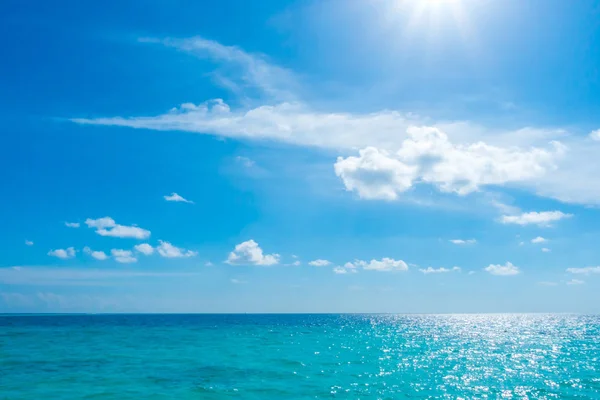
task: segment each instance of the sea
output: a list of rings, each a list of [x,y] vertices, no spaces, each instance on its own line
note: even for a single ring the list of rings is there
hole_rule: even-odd
[[[117,314],[93,315],[0,315],[0,399],[380,399],[600,399],[600,317],[588,315],[525,314],[463,315],[397,315],[383,314],[297,315]]]

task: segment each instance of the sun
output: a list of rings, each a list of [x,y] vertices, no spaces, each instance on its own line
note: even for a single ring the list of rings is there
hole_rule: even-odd
[[[414,35],[425,34],[431,36],[430,40],[434,41],[438,31],[442,26],[451,27],[466,41],[471,40],[474,36],[467,17],[466,9],[466,5],[470,0],[387,0],[388,7],[386,19],[390,22],[394,20],[401,21],[403,36],[409,37]]]

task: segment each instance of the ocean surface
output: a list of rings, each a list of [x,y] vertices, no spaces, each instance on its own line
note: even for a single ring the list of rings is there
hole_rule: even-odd
[[[319,399],[600,399],[600,317],[572,315],[37,315],[33,316],[0,316],[0,399]]]

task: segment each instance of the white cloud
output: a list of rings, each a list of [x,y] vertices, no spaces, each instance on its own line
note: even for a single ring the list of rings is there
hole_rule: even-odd
[[[540,236],[537,237],[531,240],[531,243],[535,244],[544,243],[548,241],[548,240]]]
[[[544,286],[557,286],[558,284],[559,283],[548,281],[542,281],[537,283],[539,284],[537,285]]]
[[[146,239],[151,236],[151,232],[136,226],[126,226],[117,224],[111,217],[104,217],[97,219],[86,219],[85,223],[88,227],[96,229],[96,233],[102,236],[125,238]]]
[[[519,274],[520,272],[519,268],[508,261],[505,265],[497,265],[491,264],[487,267],[483,269],[493,275],[502,276],[511,276]]]
[[[347,262],[344,266],[345,270],[346,269],[352,270],[357,268],[361,268],[365,270],[370,270],[383,272],[396,271],[408,271],[408,265],[402,260],[397,260],[389,258],[382,258],[381,260],[377,260],[373,259],[371,261],[357,260],[353,262]]]
[[[600,129],[598,129],[593,131],[589,134],[589,136],[590,138],[595,141],[600,141]]]
[[[290,264],[293,266],[300,266],[301,264],[302,263],[298,260],[295,261]]]
[[[503,215],[500,221],[505,224],[515,224],[523,226],[533,224],[543,227],[548,227],[553,222],[572,217],[572,214],[564,213],[560,211],[546,211],[542,212],[529,212],[518,215]]]
[[[83,248],[84,253],[88,254],[92,257],[98,260],[104,260],[108,259],[108,256],[102,251],[95,251],[91,250],[91,248],[86,246],[86,247]]]
[[[206,267],[211,267],[215,265],[211,262],[209,261],[208,261],[204,264]]]
[[[359,151],[359,157],[339,157],[334,166],[336,175],[341,178],[348,191],[356,191],[360,197],[367,199],[375,199],[396,200],[398,194],[411,188],[417,172],[416,167],[403,164],[401,161],[391,158],[387,152],[373,147],[368,147]]]
[[[154,250],[154,249],[150,244],[146,243],[142,243],[142,244],[135,245],[134,248],[136,251],[145,255],[149,255],[153,254]]]
[[[542,248],[541,251],[544,252],[550,252],[552,251],[548,248]]]
[[[585,283],[585,281],[576,279],[573,279],[569,281],[568,280],[567,285],[580,285]]]
[[[346,274],[348,273],[348,269],[345,268],[340,266],[337,266],[333,268],[333,272],[336,274]]]
[[[108,217],[102,217],[104,218],[92,219],[88,218],[85,222],[88,227],[93,228],[101,229],[115,227],[116,223],[112,218]]]
[[[299,101],[301,89],[308,86],[300,82],[293,72],[273,64],[262,54],[250,54],[235,46],[228,46],[199,37],[184,39],[165,39],[143,38],[141,42],[164,45],[213,61],[221,66],[213,75],[217,82],[237,95],[243,107],[233,110],[219,98],[198,105],[186,103],[161,115],[99,118],[72,118],[73,122],[81,124],[108,125],[165,131],[183,131],[237,138],[280,141],[297,145],[323,147],[342,151],[345,157],[350,150],[364,149],[365,154],[353,159],[341,157],[336,169],[347,188],[366,198],[394,199],[417,183],[430,183],[443,191],[464,194],[478,190],[487,185],[508,185],[526,189],[537,194],[567,202],[585,204],[600,204],[600,187],[588,185],[600,174],[600,164],[597,159],[600,142],[559,129],[541,129],[532,127],[510,130],[481,126],[468,121],[435,121],[403,111],[383,110],[370,113],[326,112]],[[250,100],[258,98],[263,101],[260,106]],[[429,133],[414,135],[411,129]],[[595,140],[600,134],[593,132],[590,137]],[[414,127],[429,125],[426,129]]]
[[[465,239],[467,240],[459,239],[454,239],[449,241],[452,243],[458,245],[467,245],[476,244],[477,242],[477,240],[473,239]]]
[[[271,254],[264,254],[258,243],[253,240],[248,240],[235,246],[235,250],[230,253],[226,262],[230,264],[246,264],[266,266],[275,265],[279,263],[280,255],[275,253]]]
[[[419,271],[425,274],[434,274],[443,273],[458,272],[462,271],[460,267],[454,267],[450,269],[445,268],[441,267],[442,268],[435,269],[431,267],[429,267],[425,269],[420,269]]]
[[[160,44],[193,54],[198,57],[212,60],[227,65],[228,69],[218,70],[214,75],[216,81],[226,88],[241,96],[245,96],[245,93],[253,93],[258,92],[259,96],[282,101],[295,99],[294,89],[298,89],[295,76],[291,71],[273,64],[262,54],[250,54],[235,46],[228,46],[198,36],[190,38],[182,39],[168,38],[164,39],[148,38],[141,38],[139,42]]]
[[[34,242],[33,241],[25,240],[25,244],[28,246],[33,246],[34,244]]]
[[[476,271],[470,271],[469,270],[468,275],[472,275],[476,274]]]
[[[323,259],[315,259],[317,260],[310,261],[308,264],[311,266],[321,267],[330,265],[331,263],[330,261]]]
[[[248,283],[247,281],[243,280],[241,280],[233,278],[233,279],[229,280],[232,282],[230,283],[237,284],[244,284]]]
[[[555,141],[550,149],[533,148],[529,150],[492,146],[482,142],[465,145],[456,145],[451,143],[447,135],[438,128],[428,127],[410,127],[407,131],[408,137],[394,155],[370,146],[359,152],[359,157],[339,157],[335,165],[335,172],[342,180],[348,190],[357,191],[360,197],[373,199],[377,198],[391,200],[412,187],[416,183],[428,183],[434,185],[442,192],[451,192],[463,195],[479,190],[481,186],[523,182],[535,179],[556,168],[555,161],[564,151],[564,147]]]
[[[80,223],[76,222],[65,222],[65,226],[71,228],[78,228],[80,227]]]
[[[595,267],[574,268],[567,268],[566,272],[573,274],[580,274],[585,275],[596,274],[600,274],[600,266],[593,266]]]
[[[137,258],[133,255],[132,251],[128,250],[118,249],[113,249],[112,248],[111,253],[115,260],[120,263],[132,263],[137,262]]]
[[[247,157],[241,156],[237,156],[236,159],[237,162],[246,168],[250,168],[254,166],[255,165],[255,161]]]
[[[62,259],[69,259],[75,257],[76,251],[73,247],[70,247],[66,249],[60,249],[52,250],[48,252],[48,255],[56,257]]]
[[[167,258],[180,258],[193,257],[197,255],[197,252],[190,250],[188,250],[174,246],[170,243],[165,241],[159,240],[159,244],[156,249],[160,256]]]
[[[174,192],[170,195],[167,195],[163,196],[166,201],[173,202],[182,202],[192,204],[194,204],[194,202],[186,199]]]

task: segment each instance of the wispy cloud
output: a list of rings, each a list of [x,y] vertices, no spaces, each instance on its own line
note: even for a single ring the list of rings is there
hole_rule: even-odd
[[[76,222],[65,222],[65,226],[71,228],[78,228],[80,227],[80,223]]]
[[[280,255],[275,253],[271,254],[265,254],[260,246],[253,240],[248,240],[235,246],[235,249],[230,253],[226,262],[230,264],[243,264],[265,266],[275,265],[279,263]]]
[[[97,219],[92,219],[88,218],[85,222],[88,227],[95,228],[98,235],[112,237],[125,238],[146,239],[151,236],[151,232],[145,229],[135,226],[126,226],[118,224],[110,217],[104,217]]]
[[[568,280],[567,285],[580,285],[585,283],[585,281],[577,279],[573,279],[569,281]]]
[[[326,266],[331,265],[331,262],[327,260],[323,259],[315,259],[317,260],[310,261],[308,264],[311,266],[322,267]]]
[[[503,215],[500,221],[505,224],[530,225],[537,225],[541,227],[547,227],[551,226],[551,223],[574,216],[571,214],[564,213],[560,211],[546,211],[542,212],[529,212],[516,215]]]
[[[591,266],[593,267],[573,268],[567,268],[566,270],[568,273],[575,274],[589,275],[592,274],[600,274],[600,266]]]
[[[425,268],[427,269],[420,269],[418,270],[424,274],[438,274],[442,273],[459,272],[461,271],[461,268],[456,266],[450,269],[449,269],[441,267],[442,268],[435,269],[431,267]]]
[[[182,202],[190,204],[194,204],[194,202],[186,199],[178,194],[174,192],[170,195],[167,195],[163,196],[166,201],[173,202]]]
[[[255,165],[255,161],[247,157],[243,156],[237,156],[236,158],[236,162],[237,162],[246,168],[251,168]]]
[[[215,76],[217,83],[242,96],[263,96],[269,99],[281,101],[289,101],[295,99],[295,93],[298,88],[296,75],[287,69],[278,66],[269,61],[265,55],[259,54],[250,54],[235,46],[229,46],[201,37],[197,36],[183,39],[171,38],[162,39],[154,38],[142,38],[138,40],[143,43],[153,43],[160,44],[193,54],[198,57],[211,59],[226,67],[216,71]]]
[[[450,240],[450,242],[456,245],[469,245],[476,244],[477,242],[477,240],[473,239],[465,239],[467,240],[459,239],[454,239]]]
[[[29,240],[25,240],[25,245],[29,246],[33,246],[34,244],[34,242]]]
[[[67,259],[74,258],[76,253],[76,250],[72,247],[70,247],[66,249],[58,249],[49,251],[47,255],[55,257],[62,259]]]

